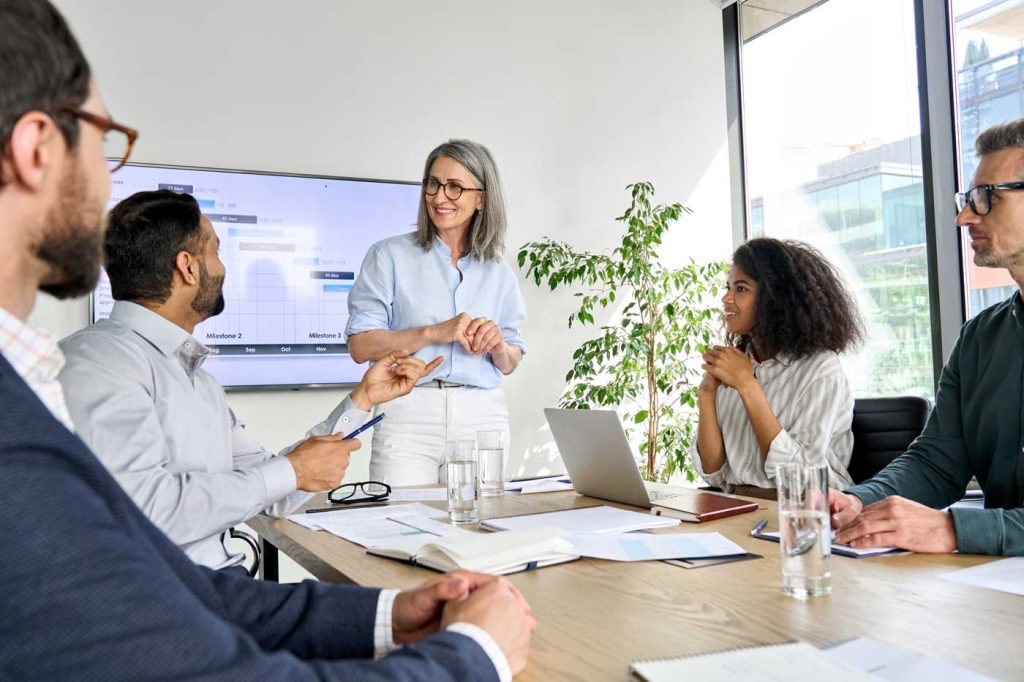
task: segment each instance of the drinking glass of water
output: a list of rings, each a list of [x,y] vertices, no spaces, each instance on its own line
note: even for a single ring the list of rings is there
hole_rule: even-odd
[[[480,478],[480,494],[484,497],[504,495],[505,443],[505,433],[501,431],[478,431],[476,435],[476,444]]]
[[[824,464],[814,464],[798,461],[777,467],[777,476],[781,560],[784,593],[800,599],[831,594],[829,558],[831,547],[831,538],[828,508],[828,467]]]
[[[446,455],[448,517],[452,524],[472,524],[478,522],[478,467],[475,452],[475,443],[471,441],[453,441],[448,444]]]

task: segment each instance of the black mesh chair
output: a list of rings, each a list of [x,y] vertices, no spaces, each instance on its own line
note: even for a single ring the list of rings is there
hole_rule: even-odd
[[[859,483],[872,477],[902,453],[923,430],[930,410],[930,403],[926,398],[911,396],[859,399],[855,400],[852,427],[854,443],[849,472],[854,482]]]

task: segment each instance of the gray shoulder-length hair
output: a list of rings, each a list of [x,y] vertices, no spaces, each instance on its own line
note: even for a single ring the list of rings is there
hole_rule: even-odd
[[[504,251],[507,220],[505,197],[497,166],[491,153],[484,145],[465,139],[451,139],[432,150],[426,160],[423,179],[427,179],[434,161],[441,157],[449,157],[463,165],[485,192],[483,205],[473,220],[468,238],[470,252],[480,260],[495,261],[500,260]],[[425,195],[421,195],[417,224],[416,242],[425,249],[431,248],[436,229],[428,215]]]

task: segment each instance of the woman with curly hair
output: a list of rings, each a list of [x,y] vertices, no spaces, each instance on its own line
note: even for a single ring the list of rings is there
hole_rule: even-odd
[[[728,277],[728,291],[722,299],[728,346],[715,346],[703,354],[705,374],[699,389],[699,432],[691,448],[691,458],[699,474],[711,485],[730,492],[763,497],[775,497],[775,467],[795,458],[827,462],[831,487],[839,488],[853,484],[847,469],[851,456],[853,398],[838,355],[862,340],[862,329],[856,305],[835,268],[817,250],[801,242],[759,238],[744,243],[735,251]]]

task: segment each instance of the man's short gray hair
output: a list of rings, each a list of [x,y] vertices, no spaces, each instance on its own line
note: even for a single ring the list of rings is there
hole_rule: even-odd
[[[452,139],[432,150],[426,160],[423,176],[424,183],[429,176],[432,165],[439,157],[449,157],[463,165],[485,192],[483,206],[474,219],[468,236],[470,252],[479,260],[496,261],[501,259],[505,247],[506,219],[506,208],[503,188],[493,156],[484,145],[464,139]],[[425,249],[431,248],[435,233],[435,228],[427,213],[426,194],[421,194],[417,226],[416,242]]]
[[[992,126],[983,131],[978,137],[975,144],[977,155],[983,156],[1013,147],[1024,149],[1024,117],[1006,121]]]

